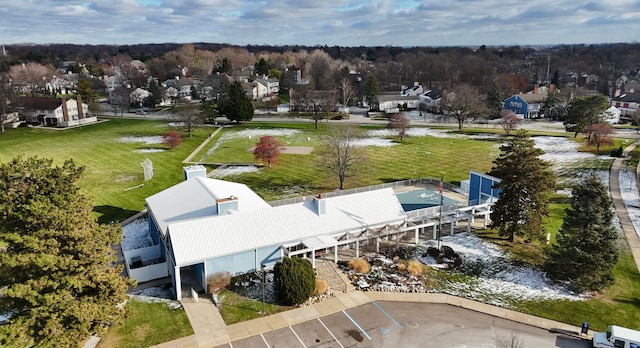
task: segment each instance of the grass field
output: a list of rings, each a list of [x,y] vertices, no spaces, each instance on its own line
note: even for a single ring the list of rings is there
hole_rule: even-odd
[[[140,302],[132,300],[127,303],[127,314],[122,324],[119,326],[111,328],[102,338],[97,348],[110,348],[114,347],[125,348],[134,348],[147,347],[193,334],[193,330],[183,309],[172,309],[163,303],[150,303]]]

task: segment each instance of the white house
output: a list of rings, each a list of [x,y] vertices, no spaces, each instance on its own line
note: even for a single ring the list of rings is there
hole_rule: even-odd
[[[136,105],[138,106],[142,106],[144,99],[150,97],[151,93],[148,91],[144,89],[140,88],[137,88],[131,92],[130,95],[130,99],[131,103]]]
[[[621,111],[614,106],[612,106],[605,111],[604,110],[603,117],[604,121],[610,124],[616,124],[620,122]]]
[[[434,89],[430,89],[425,92],[419,95],[420,102],[425,105],[427,110],[431,112],[441,112],[441,107],[442,91]]]
[[[397,112],[401,109],[405,107],[409,109],[418,109],[420,102],[420,98],[417,96],[405,96],[394,94],[382,94],[377,96],[377,105],[379,110],[383,112]]]
[[[254,89],[253,96],[256,100],[264,98],[270,95],[278,94],[279,90],[279,80],[274,78],[264,76],[261,78],[256,78],[254,81]]]
[[[390,226],[404,225],[407,216],[391,188],[341,195],[333,197],[311,196],[300,202],[277,206],[271,206],[245,185],[201,176],[196,176],[147,198],[150,234],[154,242],[155,253],[135,256],[136,260],[126,259],[127,263],[137,262],[138,266],[143,267],[145,263],[165,264],[166,270],[171,277],[178,300],[182,295],[181,276],[187,273],[206,289],[206,277],[217,272],[228,272],[233,275],[269,268],[286,256],[298,256],[307,257],[315,267],[315,256],[332,251],[336,259],[338,247],[358,247],[359,240],[365,232]]]
[[[68,127],[97,122],[97,117],[93,116],[88,116],[88,105],[82,101],[79,95],[75,99],[40,97],[23,97],[18,99],[17,104],[26,122],[30,124],[60,127]]]

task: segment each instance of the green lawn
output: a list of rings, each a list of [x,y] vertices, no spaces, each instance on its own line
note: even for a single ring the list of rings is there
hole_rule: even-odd
[[[143,120],[112,119],[102,123],[66,130],[43,130],[27,128],[9,129],[0,135],[0,161],[8,161],[19,155],[51,158],[59,164],[70,158],[86,168],[85,175],[79,183],[94,199],[94,209],[101,222],[120,221],[143,209],[145,198],[177,183],[182,179],[182,160],[202,142],[210,133],[212,129],[198,129],[192,139],[183,138],[183,144],[171,150],[161,152],[143,153],[133,152],[167,148],[162,144],[129,143],[117,141],[125,137],[160,136],[169,130],[165,123]],[[144,183],[141,163],[146,157],[153,161],[155,174],[152,180]],[[126,190],[141,184],[145,185],[139,188]]]
[[[98,348],[132,348],[147,347],[193,334],[193,330],[183,309],[172,309],[163,303],[146,303],[132,300],[127,303],[127,314],[122,324],[112,328],[102,337]]]
[[[218,295],[218,297],[221,301],[220,312],[226,324],[229,325],[257,318],[261,316],[260,312],[264,309],[265,315],[271,315],[291,309],[292,307],[281,306],[269,303],[265,303],[263,308],[263,302],[245,297],[235,292],[229,290],[225,290]]]

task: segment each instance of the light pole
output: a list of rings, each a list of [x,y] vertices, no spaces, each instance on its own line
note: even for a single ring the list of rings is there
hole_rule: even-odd
[[[265,309],[265,283],[266,279],[265,274],[265,265],[263,264],[261,265],[262,271],[262,308],[261,315],[265,315],[266,314]]]

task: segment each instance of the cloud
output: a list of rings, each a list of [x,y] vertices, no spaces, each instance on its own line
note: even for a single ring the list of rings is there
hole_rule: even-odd
[[[10,1],[0,9],[0,37],[4,44],[30,42],[35,43],[120,44],[174,42],[221,42],[237,44],[294,44],[313,45],[318,44],[351,46],[372,45],[429,46],[585,43],[626,42],[637,40],[636,35],[640,28],[640,0],[610,0],[579,2],[571,0],[544,0],[524,2],[519,0],[449,0],[236,0],[39,0]]]

